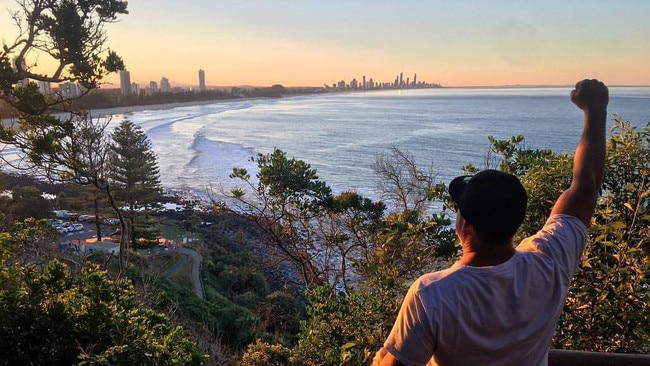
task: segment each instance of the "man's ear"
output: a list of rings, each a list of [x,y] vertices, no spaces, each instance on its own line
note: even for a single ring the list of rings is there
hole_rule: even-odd
[[[475,234],[475,230],[472,224],[471,224],[465,220],[462,216],[462,214],[458,214],[457,216],[456,223],[456,230],[459,237],[467,238],[469,237],[473,237]]]

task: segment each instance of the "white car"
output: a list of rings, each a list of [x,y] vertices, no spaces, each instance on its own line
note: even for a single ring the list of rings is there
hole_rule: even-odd
[[[107,218],[109,219],[105,219],[104,222],[105,224],[115,226],[120,224],[120,223],[119,219],[115,218]]]
[[[85,230],[85,229],[84,225],[79,223],[74,223],[76,224],[72,224],[69,228],[70,231],[81,231]]]
[[[90,215],[84,214],[85,215],[80,215],[78,218],[79,221],[85,222],[89,222],[95,219],[95,217],[94,215]]]

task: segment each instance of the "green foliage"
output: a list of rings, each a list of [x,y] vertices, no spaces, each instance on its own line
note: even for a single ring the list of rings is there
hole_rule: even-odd
[[[375,236],[373,247],[362,260],[357,261],[355,268],[370,284],[376,284],[377,289],[388,291],[381,296],[390,296],[391,288],[394,295],[403,291],[405,282],[434,268],[436,263],[448,259],[457,252],[455,231],[450,227],[451,221],[444,213],[426,218],[421,218],[414,212],[406,212],[401,214],[391,213],[384,220],[385,227]]]
[[[524,175],[529,169],[543,165],[552,165],[552,160],[557,158],[556,154],[550,149],[534,150],[525,148],[525,138],[520,135],[511,137],[509,140],[499,140],[490,135],[488,138],[489,142],[492,144],[491,151],[501,157],[500,166],[500,170],[508,172],[515,175]]]
[[[209,303],[220,303],[224,306],[232,306],[243,309],[247,309],[245,321],[249,321],[249,327],[243,335],[242,330],[232,327],[217,325],[223,339],[239,347],[246,345],[254,338],[259,338],[289,342],[298,331],[303,307],[293,296],[278,291],[270,293],[266,282],[259,265],[246,248],[242,247],[238,250],[216,247],[210,256],[204,260],[204,284]],[[217,324],[222,324],[231,320],[217,320]]]
[[[209,277],[208,284],[219,292],[230,297],[247,292],[253,292],[260,296],[265,296],[268,291],[265,280],[258,265],[247,251],[243,250],[237,252],[231,251],[229,252],[217,246],[210,257],[204,261],[204,269]]]
[[[391,329],[400,305],[400,298],[390,294],[383,294],[370,287],[363,287],[351,290],[346,293],[335,293],[331,287],[325,286],[308,290],[307,320],[303,322],[298,345],[294,350],[294,354],[301,365],[367,365],[384,342]]]
[[[290,366],[294,365],[298,366],[299,364],[293,361],[291,354],[291,350],[281,345],[277,344],[272,345],[256,339],[256,342],[249,345],[242,359],[238,364],[238,366]]]
[[[648,175],[650,171],[650,123],[641,132],[616,115],[611,135],[608,142],[606,168],[602,194],[589,230],[589,240],[581,267],[574,277],[553,343],[554,348],[604,352],[649,353],[648,340],[650,336],[650,298],[648,294],[650,267],[650,191],[648,185]],[[551,153],[544,150],[528,150],[521,146],[524,138],[514,137],[509,140],[490,140],[493,144],[492,151],[502,157],[501,168],[519,175],[529,195],[529,204],[527,216],[517,236],[523,237],[530,235],[539,230],[548,216],[555,199],[569,186],[571,179],[572,156]]]
[[[263,233],[264,239],[285,256],[300,270],[302,278],[296,280],[310,284],[320,284],[324,282],[326,275],[313,258],[320,232],[319,227],[324,217],[323,206],[331,200],[331,189],[323,182],[319,180],[315,169],[305,162],[287,157],[283,151],[276,149],[272,153],[259,155],[250,159],[257,163],[259,171],[256,175],[257,181],[253,181],[247,169],[235,168],[230,176],[231,179],[236,179],[245,184],[246,188],[237,187],[229,191],[236,207],[232,212],[237,215],[242,215],[253,221]],[[248,199],[248,193],[253,193],[255,197]],[[273,262],[277,258],[268,258]]]
[[[195,321],[203,324],[221,337],[222,341],[235,349],[239,349],[253,341],[256,331],[259,327],[257,321],[251,312],[247,309],[234,303],[224,296],[214,291],[206,291],[206,300],[199,299],[192,290],[188,288],[176,287],[164,280],[159,285],[163,302],[169,305],[178,307],[182,314]]]
[[[133,247],[137,247],[141,238],[145,240],[144,246],[151,245],[159,234],[155,229],[155,224],[148,215],[150,209],[158,206],[161,196],[160,174],[156,156],[144,131],[138,126],[127,120],[123,120],[111,135],[112,141],[109,154],[110,172],[110,181],[116,201],[127,207],[125,218],[129,221],[130,233],[130,240]]]
[[[0,340],[0,362],[8,364],[130,364],[153,365],[199,365],[205,357],[196,352],[195,345],[185,334],[182,328],[169,325],[167,317],[143,306],[136,300],[137,294],[129,280],[123,279],[112,281],[94,265],[84,267],[79,278],[75,279],[63,263],[53,260],[42,271],[34,266],[21,266],[14,264],[3,266],[0,272]]]
[[[115,52],[105,50],[104,45],[106,39],[104,25],[116,21],[119,15],[128,13],[126,1],[110,0],[70,1],[66,0],[46,1],[27,0],[16,2],[20,9],[13,13],[16,25],[20,32],[13,43],[6,43],[0,53],[0,63],[2,72],[0,76],[4,99],[15,105],[19,104],[21,100],[20,96],[14,94],[13,85],[24,79],[52,82],[77,82],[86,90],[96,88],[99,80],[108,73],[124,67],[123,63]],[[27,57],[36,53],[48,63],[53,65],[49,71],[36,73],[31,71],[33,61]],[[9,59],[14,61],[14,67],[10,68]]]
[[[288,204],[294,205],[300,208],[314,208],[322,201],[329,198],[331,194],[331,190],[324,182],[319,180],[315,169],[312,169],[309,164],[294,158],[288,159],[283,151],[275,149],[271,154],[259,154],[257,160],[259,171],[257,177],[259,180],[259,187],[268,193],[269,196],[275,198],[274,202],[281,206]]]
[[[51,205],[42,195],[42,191],[36,187],[30,186],[20,186],[14,188],[12,192],[12,198],[2,210],[6,212],[11,212],[15,220],[20,220],[31,217],[33,218],[40,219],[49,218],[51,215]]]
[[[608,144],[604,190],[589,231],[590,238],[582,264],[574,279],[554,342],[554,347],[604,352],[649,353],[650,325],[650,299],[648,292],[650,284],[650,188],[648,183],[650,170],[650,123],[640,131],[616,115],[615,122]]]

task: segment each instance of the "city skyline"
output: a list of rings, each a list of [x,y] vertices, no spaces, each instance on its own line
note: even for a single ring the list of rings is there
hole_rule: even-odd
[[[375,80],[371,77],[362,76],[360,80],[354,78],[348,81],[344,80],[339,80],[330,84],[326,83],[316,88],[335,89],[399,89],[440,87],[440,84],[427,81],[417,80],[417,74],[413,74],[413,79],[409,76],[404,77],[404,73],[399,72],[392,81],[385,81]],[[141,83],[131,82],[130,71],[125,69],[118,72],[120,78],[119,85],[113,85],[119,87],[122,95],[129,95],[133,94],[137,95],[140,90],[150,93],[158,91],[158,81],[152,80],[147,83]],[[173,88],[198,91],[202,92],[211,89],[216,89],[220,86],[208,86],[205,81],[205,70],[199,68],[198,73],[198,85],[188,84],[174,85]],[[172,86],[167,78],[163,76],[160,81],[161,87],[160,91],[170,91]],[[140,89],[143,84],[145,89]],[[236,86],[231,87],[236,88]]]
[[[212,2],[205,0],[182,2],[162,0],[155,4],[144,2],[129,2],[129,14],[120,17],[118,22],[107,26],[107,46],[123,57],[132,82],[143,86],[166,77],[172,85],[200,86],[197,71],[204,70],[206,87],[252,85],[321,86],[342,80],[350,81],[365,76],[381,82],[391,81],[396,73],[417,74],[419,79],[448,86],[557,85],[569,85],[583,77],[597,77],[612,85],[650,85],[650,69],[646,66],[650,55],[650,2],[641,0],[565,2],[560,0],[532,2],[498,0],[487,2],[479,0],[374,2],[368,0],[317,2],[251,0],[246,2]],[[18,33],[6,9],[17,9],[14,0],[0,0],[0,38],[12,41]],[[105,80],[119,88],[119,74],[111,74]],[[40,66],[47,63],[42,58],[37,60]]]

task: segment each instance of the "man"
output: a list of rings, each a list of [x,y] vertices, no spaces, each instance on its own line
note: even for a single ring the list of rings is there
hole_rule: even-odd
[[[456,230],[462,246],[462,258],[449,269],[423,275],[410,287],[391,333],[375,358],[375,365],[547,365],[548,351],[556,324],[561,313],[570,282],[581,261],[587,238],[587,230],[603,180],[605,157],[605,129],[608,99],[608,87],[596,80],[582,80],[571,93],[571,101],[585,113],[583,133],[575,153],[572,184],[557,200],[545,225],[537,234],[524,240],[515,248],[512,240],[525,215],[527,196],[517,177],[499,171],[487,170],[470,177],[459,177],[450,182],[449,191],[458,208]]]

